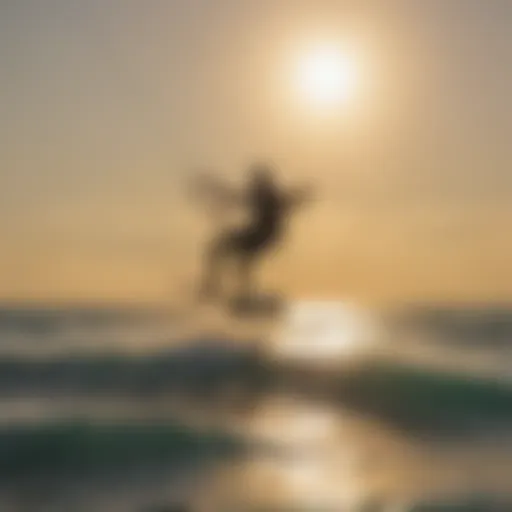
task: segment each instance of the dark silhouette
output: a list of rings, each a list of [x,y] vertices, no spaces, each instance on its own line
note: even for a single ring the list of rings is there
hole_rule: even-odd
[[[258,164],[250,168],[249,186],[245,193],[236,193],[217,183],[214,191],[225,205],[240,205],[249,209],[250,217],[249,222],[242,228],[224,230],[213,239],[205,254],[205,266],[200,291],[202,297],[212,298],[218,296],[221,266],[231,258],[238,267],[240,297],[249,299],[253,296],[252,281],[254,267],[264,253],[282,240],[289,214],[310,197],[310,191],[304,188],[291,191],[283,191],[277,184],[270,166]]]

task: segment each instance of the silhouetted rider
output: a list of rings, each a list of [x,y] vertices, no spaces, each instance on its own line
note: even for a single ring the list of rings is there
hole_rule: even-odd
[[[219,293],[220,266],[229,258],[233,258],[238,266],[241,296],[249,296],[251,292],[251,281],[254,264],[263,253],[281,240],[288,215],[293,209],[301,204],[309,195],[305,189],[285,192],[279,189],[273,177],[272,169],[265,165],[256,165],[250,168],[250,179],[248,189],[245,194],[232,194],[223,188],[222,197],[225,203],[240,204],[248,208],[250,215],[249,222],[243,227],[222,232],[216,237],[208,248],[206,254],[205,269],[201,289],[202,296],[212,297]]]

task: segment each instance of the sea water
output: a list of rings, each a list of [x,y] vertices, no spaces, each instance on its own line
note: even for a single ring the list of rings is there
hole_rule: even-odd
[[[164,512],[180,505],[191,511],[298,510],[368,511],[493,510],[512,511],[512,392],[511,375],[512,312],[504,308],[416,308],[380,319],[385,327],[381,340],[353,359],[346,341],[339,361],[328,355],[329,365],[305,356],[303,345],[300,360],[267,357],[273,332],[269,326],[244,335],[193,321],[186,331],[174,312],[144,308],[3,308],[0,312],[0,511],[33,511]],[[310,335],[313,355],[315,334]],[[354,342],[353,354],[360,352]]]

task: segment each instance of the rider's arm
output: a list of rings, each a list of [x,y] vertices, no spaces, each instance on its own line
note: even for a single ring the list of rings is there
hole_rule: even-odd
[[[213,175],[209,174],[205,174],[196,178],[196,186],[198,191],[204,198],[208,198],[219,206],[226,207],[238,206],[244,203],[246,198],[244,192],[239,190]]]

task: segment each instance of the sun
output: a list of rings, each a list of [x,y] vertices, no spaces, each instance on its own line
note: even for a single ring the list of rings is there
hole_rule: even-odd
[[[357,72],[355,63],[350,56],[334,45],[322,45],[310,49],[299,58],[296,73],[296,79],[300,93],[305,101],[318,107],[333,107],[351,101],[357,85]]]

